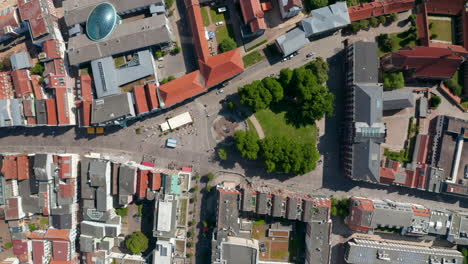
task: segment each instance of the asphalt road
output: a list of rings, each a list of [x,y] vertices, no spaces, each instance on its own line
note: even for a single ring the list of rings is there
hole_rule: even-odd
[[[211,91],[193,100],[166,113],[150,116],[138,121],[133,122],[124,128],[107,128],[104,135],[88,136],[85,129],[75,128],[16,128],[0,130],[0,147],[3,152],[66,152],[83,154],[92,152],[101,153],[137,161],[145,160],[152,161],[163,167],[173,162],[176,166],[194,165],[194,170],[201,173],[223,171],[231,171],[245,175],[253,182],[283,189],[286,188],[309,194],[321,194],[337,196],[348,196],[352,195],[409,201],[437,207],[454,208],[465,207],[465,202],[460,203],[457,199],[416,190],[394,187],[389,187],[353,182],[342,176],[339,158],[339,132],[343,101],[343,61],[340,54],[345,36],[337,34],[311,42],[299,55],[285,62],[276,62],[272,60],[265,60],[245,70],[245,72],[231,80],[227,86],[223,88],[225,92],[221,94]],[[216,143],[211,133],[211,123],[225,108],[221,101],[237,92],[238,87],[273,74],[277,74],[284,67],[296,68],[308,62],[304,55],[312,51],[330,62],[330,78],[329,87],[336,95],[336,112],[334,116],[325,120],[325,126],[320,128],[325,130],[325,135],[320,138],[319,149],[323,156],[324,162],[315,170],[305,175],[295,176],[266,174],[258,162],[245,162],[235,157],[229,162],[219,162],[215,157],[214,150]],[[195,121],[193,125],[160,137],[158,125],[167,118],[189,110]],[[364,31],[349,38],[356,40],[371,40],[378,34],[404,31],[407,26],[404,22],[390,26]],[[175,149],[164,149],[164,142],[169,137],[178,139],[180,145]],[[138,135],[134,132],[138,127],[144,132]]]

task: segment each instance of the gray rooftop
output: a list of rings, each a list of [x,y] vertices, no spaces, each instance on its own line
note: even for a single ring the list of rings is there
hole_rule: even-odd
[[[93,73],[97,99],[98,98],[121,93],[119,86],[138,80],[150,75],[154,74],[154,62],[150,50],[145,50],[135,53],[133,59],[125,65],[116,69],[113,57],[107,57],[92,61],[91,66]]]
[[[242,192],[243,196],[242,203],[242,210],[246,212],[252,212],[254,209],[252,205],[252,198],[254,197],[252,194],[251,189],[243,189]]]
[[[221,263],[232,264],[254,264],[258,263],[257,256],[257,249],[250,247],[241,245],[225,243],[222,243],[221,248],[222,246],[222,260],[225,260]]]
[[[33,170],[37,181],[46,181],[50,179],[51,170],[50,165],[52,161],[50,154],[36,154],[34,157]]]
[[[377,50],[377,44],[374,42],[367,42],[360,41],[353,43],[354,51],[354,83],[367,83],[376,84],[378,83],[379,61]]]
[[[89,165],[92,160],[93,159],[85,158],[86,157],[82,158],[80,162],[81,168],[81,196],[82,199],[90,199],[94,200],[95,198],[95,188],[91,187],[89,182],[90,180],[88,172],[89,168]]]
[[[389,91],[383,92],[383,109],[384,111],[391,110],[398,110],[410,107],[414,107],[414,98],[413,94],[411,90],[395,90],[393,91]]]
[[[177,204],[177,200],[166,201],[160,200],[155,203],[156,208],[154,212],[155,213],[154,217],[153,236],[156,237],[170,238],[175,237],[176,231],[176,226]],[[163,224],[158,222],[161,221],[168,221],[169,228],[168,231],[162,230],[158,230],[158,224],[162,226]],[[164,205],[165,210],[160,209],[161,203],[163,207]],[[170,205],[170,207],[167,206]]]
[[[48,123],[47,120],[46,101],[44,100],[34,100],[35,104],[34,103],[36,114],[36,121],[38,125],[45,125]]]
[[[82,235],[93,236],[91,237],[102,238],[105,236],[105,227],[104,225],[88,221],[82,221],[80,225],[80,230]]]
[[[282,35],[276,39],[276,43],[283,54],[283,56],[287,56],[297,51],[306,46],[309,42],[309,41],[306,37],[305,32],[300,28],[296,28],[292,30],[283,35]]]
[[[111,208],[112,206],[113,205],[109,205],[109,200],[107,199],[108,195],[108,194],[106,191],[106,187],[98,187],[96,191],[96,209],[99,211],[105,212]]]
[[[11,55],[10,59],[11,63],[12,70],[29,68],[32,66],[32,62],[28,52],[21,52],[19,53],[18,53]]]
[[[275,194],[273,198],[272,215],[274,217],[283,217],[284,209],[286,206],[286,200],[283,200],[283,199],[282,195]]]
[[[355,87],[355,122],[362,122],[366,123],[370,126],[376,123],[382,122],[382,104],[383,90],[382,86],[373,84],[357,84]]]
[[[121,165],[119,169],[119,195],[133,195],[136,187],[136,168],[132,166],[126,165]]]
[[[257,196],[257,214],[265,215],[268,214],[267,196],[267,194],[265,193],[259,193]]]
[[[78,24],[85,23],[89,15],[94,8],[96,6],[100,3],[107,2],[112,4],[115,8],[118,14],[123,14],[131,12],[132,10],[136,10],[147,7],[152,4],[161,4],[163,0],[134,0],[130,1],[108,0],[64,0],[63,3],[64,16],[67,26],[73,26],[74,24]]]
[[[96,159],[92,159],[89,164],[89,169],[88,173],[90,181],[90,185],[94,187],[102,187],[106,186],[106,177],[107,173],[110,168],[110,162],[107,160]]]
[[[417,264],[440,263],[444,263],[463,264],[463,257],[459,251],[453,249],[441,248],[436,248],[420,246],[401,244],[396,241],[393,243],[370,240],[356,239],[348,242],[346,247],[345,260],[351,264],[386,264],[390,263],[395,264]],[[448,262],[443,262],[444,260]]]
[[[374,200],[374,208],[375,208],[371,224],[371,228],[382,227],[392,227],[401,228],[410,226],[412,223],[413,212],[412,208],[410,204],[393,202],[394,203],[385,202],[387,201]]]
[[[121,93],[123,94],[114,95],[106,97],[93,101],[92,105],[91,122],[93,124],[102,124],[114,121],[120,119],[135,116],[135,111],[132,97],[131,93]]]
[[[96,248],[95,247],[94,239],[92,236],[80,235],[79,241],[80,249],[81,252],[86,252],[90,253],[94,252]]]
[[[355,157],[353,161],[353,178],[364,181],[373,182],[379,182],[380,176],[380,145],[371,140],[367,140],[369,141],[359,143],[352,145],[353,153],[353,157]]]
[[[101,58],[123,53],[134,50],[156,45],[166,45],[171,42],[173,38],[172,33],[168,27],[165,15],[158,15],[117,25],[113,33],[107,39],[98,42],[90,40],[85,34],[81,34],[74,37],[70,38],[68,48],[69,61],[71,65],[76,65]]]
[[[311,16],[306,18],[301,21],[302,26],[305,32],[307,37],[343,27],[350,24],[350,19],[346,2],[342,1],[322,8],[316,9],[311,11]]]
[[[223,192],[221,189],[218,193],[219,198],[218,201],[218,208],[217,225],[218,231],[228,231],[232,230],[237,235],[240,229],[240,225],[238,221],[239,215],[239,210],[238,195],[236,194]]]
[[[311,234],[306,236],[306,264],[311,264],[322,263],[326,264],[329,263],[330,255],[330,243],[331,223],[327,222],[321,223],[313,222],[308,224],[308,229]]]
[[[418,100],[419,102],[418,106],[419,112],[419,117],[426,118],[427,116],[428,105],[428,101],[426,97],[422,97]]]
[[[296,220],[297,218],[297,198],[290,197],[289,199],[288,197],[287,208],[287,219],[292,220]]]
[[[61,229],[72,229],[72,215],[70,214],[64,214],[62,215],[53,215],[52,218],[52,225],[54,228]]]

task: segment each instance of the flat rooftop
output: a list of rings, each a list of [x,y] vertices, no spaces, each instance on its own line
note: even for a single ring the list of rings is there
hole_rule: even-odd
[[[78,35],[69,39],[68,52],[69,60],[71,65],[76,65],[101,58],[123,53],[155,45],[167,43],[172,41],[172,34],[166,24],[166,17],[163,15],[158,15],[117,25],[113,33],[106,39],[102,41],[93,41],[88,38],[86,34]]]
[[[140,9],[148,6],[152,4],[157,4],[162,3],[162,0],[121,0],[64,0],[63,3],[64,16],[65,22],[68,27],[78,24],[85,23],[89,15],[94,8],[98,4],[106,2],[112,4],[115,8],[118,14],[126,13],[132,10]]]

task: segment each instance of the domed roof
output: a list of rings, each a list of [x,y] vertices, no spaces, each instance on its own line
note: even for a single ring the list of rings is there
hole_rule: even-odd
[[[88,37],[92,40],[96,41],[100,41],[104,39],[110,35],[113,31],[115,27],[119,20],[119,18],[113,5],[109,3],[101,3],[95,7],[88,17],[86,25],[86,29]]]

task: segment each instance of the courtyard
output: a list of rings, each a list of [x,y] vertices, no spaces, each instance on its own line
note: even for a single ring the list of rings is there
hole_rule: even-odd
[[[271,231],[270,226],[263,220],[258,220],[253,222],[252,229],[252,238],[259,240],[259,248],[260,246],[259,259],[261,261],[275,261],[286,262],[290,261],[290,255],[289,251],[290,247],[290,242],[289,231]]]
[[[453,18],[448,16],[429,16],[429,20],[430,28],[431,39],[436,41],[447,42],[451,44],[455,42],[453,30],[454,27]]]
[[[229,16],[229,11],[219,12],[219,9],[212,7],[206,6],[201,8],[201,12],[204,26],[208,32],[210,38],[208,42],[210,50],[213,56],[219,52],[220,52],[218,46],[224,41],[229,39],[236,43],[235,36],[233,26],[230,21]],[[211,32],[215,33],[215,37],[210,36]]]

